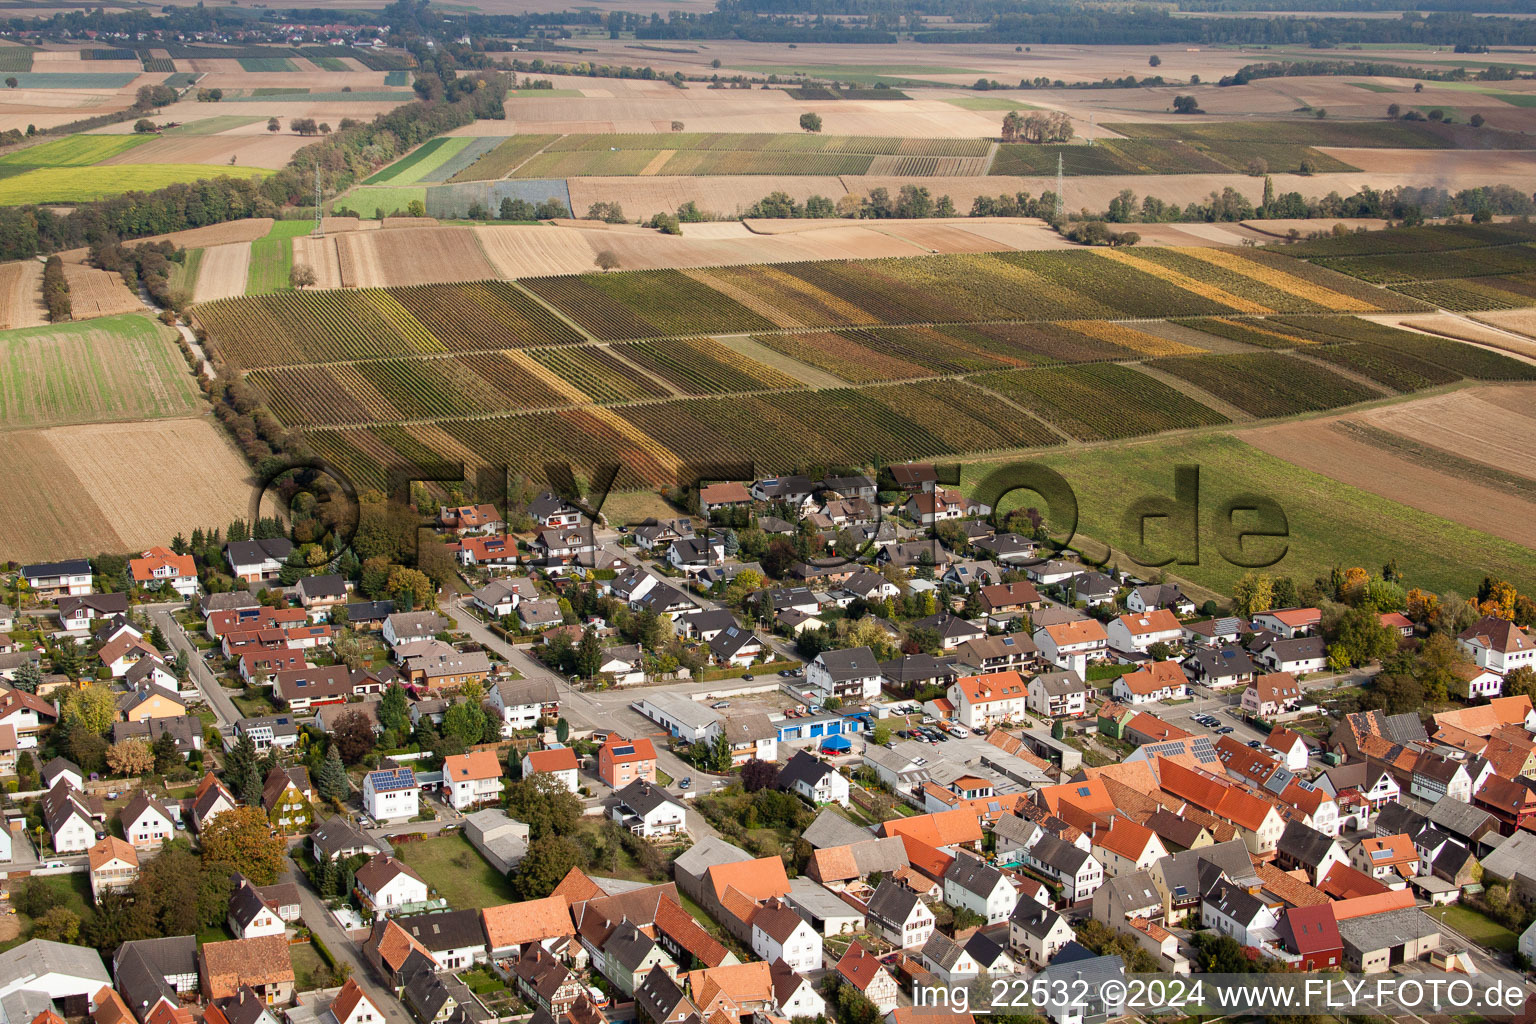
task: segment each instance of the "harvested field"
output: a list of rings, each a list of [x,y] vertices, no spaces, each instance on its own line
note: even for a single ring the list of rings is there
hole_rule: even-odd
[[[1510,334],[1507,329],[1496,329],[1474,322],[1474,318],[1451,314],[1428,314],[1416,316],[1380,317],[1371,318],[1411,330],[1455,339],[1502,350],[1529,360],[1536,360],[1536,343],[1528,344],[1519,337]],[[1492,318],[1498,316],[1525,317],[1524,323],[1529,327],[1534,317],[1530,309],[1492,313],[1482,313],[1477,316],[1500,328],[1505,326]]]
[[[1532,339],[1531,344],[1522,346],[1517,339],[1506,339],[1502,346],[1513,352],[1536,358],[1536,310],[1520,310],[1498,311],[1477,314],[1473,319],[1488,324],[1504,332],[1512,332]]]
[[[472,229],[497,275],[507,278],[540,276],[550,273],[581,273],[592,269],[595,252],[590,233],[562,227],[486,226]],[[658,243],[668,239],[656,238]]]
[[[1369,410],[1352,418],[1475,461],[1494,466],[1536,480],[1536,417],[1530,412],[1536,402],[1536,387],[1506,385],[1495,387],[1457,390],[1446,394]],[[1517,408],[1508,408],[1511,399]]]
[[[346,287],[382,287],[478,280],[495,277],[496,271],[476,240],[475,229],[464,227],[429,227],[343,234],[336,237],[341,282]]]
[[[1502,182],[1527,178],[1536,173],[1536,151],[1391,149],[1337,148],[1329,147],[1321,150],[1364,172],[1394,175],[1478,175],[1490,182]]]
[[[573,211],[585,211],[594,201],[618,202],[629,217],[648,218],[657,213],[672,213],[685,202],[694,201],[700,209],[724,216],[739,215],[772,191],[782,191],[801,204],[813,194],[835,199],[848,191],[838,177],[794,176],[773,177],[737,176],[709,176],[657,177],[587,177],[568,181]]]
[[[14,330],[0,336],[0,424],[9,429],[128,419],[172,417],[199,412],[203,405],[183,358],[174,345],[175,332],[144,316],[122,315],[116,317]]]
[[[76,320],[143,311],[144,306],[138,295],[129,290],[121,275],[114,271],[105,271],[79,264],[64,264],[64,274],[70,290],[72,317]]]
[[[1536,547],[1536,502],[1512,493],[1506,488],[1497,487],[1394,454],[1340,430],[1336,421],[1325,419],[1271,426],[1245,431],[1239,436],[1247,443],[1298,466],[1394,501],[1529,547]],[[1536,419],[1505,414],[1501,429],[1509,429],[1509,439],[1523,444],[1526,450],[1536,449]],[[1459,403],[1474,398],[1476,391],[1457,391],[1452,397]],[[1360,422],[1386,410],[1375,410],[1345,422]],[[1402,416],[1421,402],[1391,408]],[[1418,434],[1408,434],[1415,440],[1422,441]],[[1536,395],[1527,395],[1527,400],[1536,401]]]
[[[41,300],[42,264],[34,259],[0,264],[0,330],[46,325],[46,309]]]
[[[138,422],[120,422],[10,432],[0,447],[0,472],[12,485],[0,489],[0,557],[23,562],[76,556],[82,551],[142,550],[186,529],[187,522],[224,523],[247,514],[250,497],[249,470],[210,418],[202,417]],[[144,501],[144,494],[176,494],[176,501]]]
[[[315,273],[315,289],[333,289],[343,287],[336,237],[328,235],[319,240],[305,235],[292,240],[294,263],[308,266]]]
[[[195,302],[206,302],[245,294],[248,280],[251,255],[251,243],[247,241],[208,246],[205,250],[195,288]]]

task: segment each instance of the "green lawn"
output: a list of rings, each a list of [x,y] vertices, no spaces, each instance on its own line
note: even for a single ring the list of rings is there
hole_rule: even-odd
[[[508,881],[490,866],[461,834],[453,833],[434,837],[417,842],[396,843],[396,856],[413,868],[455,909],[475,909],[517,902]]]
[[[266,120],[264,117],[249,115],[219,115],[187,122],[165,131],[162,135],[211,135]]]
[[[364,218],[372,218],[381,211],[385,216],[397,213],[404,216],[411,200],[425,202],[427,189],[423,186],[408,186],[404,187],[359,187],[334,202],[334,210],[349,210]]]
[[[1505,578],[1523,591],[1536,585],[1536,562],[1529,549],[1394,502],[1284,462],[1227,435],[1211,435],[1040,455],[1034,459],[1060,472],[1076,494],[1079,510],[1078,539],[1093,557],[1103,557],[1101,538],[1116,547],[1111,561],[1130,571],[1125,514],[1136,499],[1172,495],[1175,465],[1199,466],[1200,564],[1166,566],[1170,574],[1224,594],[1247,569],[1230,564],[1218,551],[1217,515],[1224,502],[1252,493],[1270,498],[1284,510],[1288,527],[1287,539],[1251,538],[1244,549],[1271,558],[1283,548],[1283,556],[1265,572],[1290,576],[1299,583],[1327,576],[1334,566],[1362,566],[1374,571],[1394,558],[1409,586],[1471,594],[1486,575]],[[1168,552],[1171,532],[1167,522],[1147,520],[1147,537],[1152,549]],[[967,464],[963,482],[972,491],[983,474],[1003,463]],[[1005,510],[1041,500],[1024,490],[1003,500]],[[1240,512],[1236,521],[1243,526],[1253,521]]]
[[[0,178],[0,206],[48,202],[82,202],[100,199],[132,191],[152,191],[173,184],[222,177],[261,178],[271,174],[270,170],[245,167],[235,168],[203,164],[125,164],[112,166],[108,173],[91,166],[42,167],[25,170],[17,174]]]
[[[404,158],[388,166],[366,179],[366,184],[374,185],[380,184],[409,185],[421,181],[424,176],[451,159],[475,140],[467,137],[439,137],[429,141]]]
[[[1350,82],[1346,84],[1356,87],[1378,93],[1391,93],[1403,91],[1399,88],[1378,83],[1372,82]]]
[[[296,72],[298,67],[285,57],[257,57],[255,58],[237,58],[241,67],[245,72],[263,73]]]
[[[329,968],[311,943],[290,944],[289,949],[295,976],[295,989],[300,992],[310,991],[322,987],[334,980],[330,976]],[[326,972],[324,978],[316,978],[322,971]]]
[[[74,135],[7,153],[0,157],[0,166],[61,167],[88,166],[117,155],[149,141],[153,135],[81,135]]]
[[[1516,933],[1472,908],[1453,904],[1448,906],[1433,908],[1426,911],[1430,916],[1454,929],[1468,938],[1488,948],[1503,952],[1511,952],[1515,950],[1518,939]]]

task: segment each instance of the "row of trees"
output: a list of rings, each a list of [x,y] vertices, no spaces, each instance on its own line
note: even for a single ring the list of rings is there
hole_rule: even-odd
[[[1022,116],[1016,111],[1010,111],[1004,118],[1002,124],[1002,142],[1063,143],[1069,142],[1074,137],[1074,129],[1068,116],[1061,112],[1035,112]]]

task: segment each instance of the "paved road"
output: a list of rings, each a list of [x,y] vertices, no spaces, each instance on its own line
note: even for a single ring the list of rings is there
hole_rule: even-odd
[[[391,990],[382,985],[361,953],[361,948],[350,939],[333,918],[302,872],[291,866],[280,880],[293,882],[298,890],[303,921],[324,943],[338,961],[349,964],[352,969],[352,976],[383,1015],[387,1024],[415,1024],[413,1019]]]
[[[196,648],[172,614],[174,610],[184,606],[180,604],[163,603],[143,606],[153,623],[158,626],[175,652],[186,652],[190,663],[191,680],[215,715],[222,732],[227,732],[239,718],[243,717],[203,657],[203,653]]]

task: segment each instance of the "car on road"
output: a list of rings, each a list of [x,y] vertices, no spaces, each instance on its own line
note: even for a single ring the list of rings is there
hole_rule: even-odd
[[[784,678],[788,678],[797,674],[793,669],[786,669],[779,671],[778,675]]]
[[[1217,730],[1218,733],[1224,735],[1234,732],[1234,727],[1230,726],[1223,726]]]
[[[745,681],[751,681],[755,678],[753,674],[747,673],[749,674],[744,674],[741,678]]]
[[[1250,740],[1248,743],[1248,747],[1257,749],[1261,746],[1261,742],[1258,740]]]
[[[690,788],[692,784],[691,777],[684,777],[678,784],[679,789],[686,790]]]
[[[45,862],[42,866],[46,869],[61,869],[66,867],[65,862],[57,860]]]
[[[730,707],[730,701],[721,700],[711,704],[711,708],[717,710],[725,709]]]

